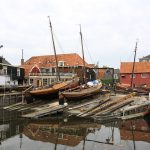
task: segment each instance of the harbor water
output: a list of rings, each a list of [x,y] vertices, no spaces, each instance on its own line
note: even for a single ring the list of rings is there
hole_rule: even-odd
[[[58,115],[51,117],[36,119],[27,119],[21,118],[17,112],[13,111],[9,111],[1,110],[0,114],[0,149],[3,150],[148,150],[150,146],[150,135],[149,118],[146,120],[142,119],[138,119],[123,121],[118,120],[111,122],[106,122],[102,123],[97,120],[86,118],[73,117],[69,117]]]

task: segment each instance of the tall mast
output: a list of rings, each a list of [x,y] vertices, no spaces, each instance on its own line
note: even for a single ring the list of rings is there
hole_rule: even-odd
[[[24,63],[24,58],[23,54],[23,50],[22,48],[22,52],[21,65],[25,64]]]
[[[132,69],[131,82],[131,88],[133,88],[133,78],[134,74],[135,62],[136,58],[137,46],[138,42],[136,41],[135,49],[134,52],[135,52],[134,56],[134,60]]]
[[[23,58],[23,48],[22,50],[22,60]]]
[[[52,23],[51,25],[50,17],[48,15],[49,21],[49,23],[51,31],[52,40],[54,52],[56,64],[56,72],[58,80],[60,81],[60,75],[59,71],[58,62],[56,54],[56,50],[55,45],[53,34]]]
[[[83,74],[84,72],[83,77],[83,82],[87,83],[85,82],[87,82],[86,77],[86,72],[85,65],[84,52],[83,43],[83,39],[81,29],[81,24],[80,26],[80,30],[81,44],[82,50],[83,64]]]

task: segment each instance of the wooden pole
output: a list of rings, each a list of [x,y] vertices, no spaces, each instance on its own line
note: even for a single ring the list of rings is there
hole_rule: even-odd
[[[59,82],[60,80],[60,75],[59,71],[58,62],[56,54],[56,51],[54,39],[52,26],[49,15],[48,17],[49,19],[49,23],[51,31],[52,40],[54,52],[56,64],[56,72],[58,80]]]
[[[81,44],[82,50],[83,64],[83,82],[87,83],[85,82],[87,82],[86,77],[86,70],[85,65],[84,52],[83,43],[83,39],[81,29],[81,24],[80,26],[80,30]]]
[[[135,63],[136,57],[137,45],[138,44],[136,40],[135,50],[133,51],[135,52],[134,56],[134,60],[132,69],[131,80],[131,88],[133,88],[133,81],[134,73]]]

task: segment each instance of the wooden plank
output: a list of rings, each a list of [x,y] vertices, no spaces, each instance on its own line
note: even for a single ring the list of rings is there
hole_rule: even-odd
[[[143,111],[142,113],[138,113],[125,116],[118,117],[121,118],[123,120],[125,120],[139,117],[143,117],[144,115]]]
[[[47,115],[56,111],[61,111],[59,110],[64,109],[65,106],[61,105],[57,105],[59,106],[56,106],[50,109],[50,108],[45,109],[41,111],[38,111],[24,115],[21,116],[23,117],[30,118],[34,118],[37,117],[35,118],[41,117],[45,115]]]
[[[133,103],[133,99],[128,99],[130,100],[125,101],[115,104],[114,105],[110,107],[95,114],[94,116],[102,114],[106,114],[111,113],[116,110],[121,108],[122,107],[131,103],[132,101]]]
[[[41,111],[45,109],[54,107],[59,105],[59,102],[55,102],[51,103],[47,103],[47,104],[36,107],[33,108],[33,110],[37,111]]]
[[[22,105],[24,103],[21,102],[7,106],[3,107],[3,109],[8,109],[12,107],[19,106],[17,105]]]
[[[91,102],[87,102],[83,104],[78,105],[68,109],[70,110],[77,109],[85,106],[88,105],[102,101],[107,100],[109,97],[109,95],[106,95],[105,99],[104,97],[99,98],[101,99],[92,100]]]
[[[116,104],[126,100],[134,96],[135,94],[136,93],[133,93],[129,94],[123,97],[119,98],[118,98],[114,100],[109,101],[101,105],[99,106],[101,107],[98,107],[90,112],[88,115],[89,116],[90,115],[94,115],[94,114],[107,109],[112,106]]]
[[[99,102],[99,103],[86,111],[79,114],[76,116],[82,116],[83,117],[88,116],[89,113],[95,109],[96,109],[101,105],[106,102],[110,100],[110,98],[108,98],[104,100]]]
[[[16,92],[14,93],[10,93],[0,94],[0,97],[7,96],[22,95],[22,92]]]

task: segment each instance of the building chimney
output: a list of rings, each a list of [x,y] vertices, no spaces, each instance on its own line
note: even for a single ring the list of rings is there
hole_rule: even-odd
[[[25,64],[24,63],[23,54],[23,48],[22,50],[22,54],[21,65]]]

